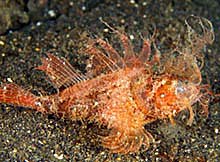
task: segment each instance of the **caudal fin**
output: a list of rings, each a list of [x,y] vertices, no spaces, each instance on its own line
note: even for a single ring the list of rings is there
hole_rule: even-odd
[[[28,91],[25,90],[18,86],[19,85],[13,84],[3,84],[0,88],[0,103],[4,103],[13,105],[18,106],[28,107],[34,109],[35,109],[39,111],[39,105],[36,103],[38,103],[39,97],[36,96]]]

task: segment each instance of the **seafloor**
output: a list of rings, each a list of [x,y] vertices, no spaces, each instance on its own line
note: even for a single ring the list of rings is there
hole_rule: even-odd
[[[204,83],[210,83],[213,93],[220,93],[220,6],[220,0],[188,0],[184,1],[178,0],[128,0],[124,1],[116,0],[24,0],[0,1],[0,83],[11,82],[16,83],[28,89],[32,89],[33,93],[40,94],[38,92],[53,93],[54,89],[43,73],[34,69],[40,62],[40,57],[44,56],[48,51],[67,58],[73,65],[84,72],[86,57],[77,54],[84,45],[86,36],[106,38],[114,44],[117,40],[114,34],[108,31],[106,26],[99,20],[101,18],[117,29],[123,30],[132,38],[135,45],[140,49],[140,33],[147,38],[154,25],[157,30],[156,44],[162,53],[168,48],[175,48],[178,39],[182,39],[186,31],[184,20],[191,14],[207,18],[213,23],[216,38],[214,44],[205,48],[205,65],[202,71],[203,79]],[[76,122],[65,119],[60,119],[52,115],[42,114],[29,109],[0,104],[0,161],[35,161],[84,161],[91,162],[95,161],[99,162],[110,161],[136,161],[145,162],[149,161],[168,162],[174,161],[183,162],[216,162],[220,161],[220,107],[219,98],[213,98],[209,107],[209,116],[206,118],[200,114],[199,107],[195,104],[196,117],[191,127],[186,125],[185,120],[187,112],[181,113],[177,118],[177,123],[174,127],[169,122],[157,121],[145,127],[152,133],[157,141],[146,151],[141,151],[136,154],[124,155],[112,154],[100,146],[97,137],[97,126],[93,124],[86,125],[80,122]],[[116,42],[115,44],[116,48],[120,48]]]

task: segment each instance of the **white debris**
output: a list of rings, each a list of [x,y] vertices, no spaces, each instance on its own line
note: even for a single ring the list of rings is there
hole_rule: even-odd
[[[41,102],[37,101],[35,103],[36,106],[41,106],[42,105]]]
[[[219,132],[218,128],[215,128],[214,130],[217,135]]]
[[[56,15],[55,11],[53,10],[49,10],[48,13],[50,17],[55,17]]]
[[[42,22],[38,22],[37,21],[36,26],[41,26],[42,24]]]
[[[130,0],[130,3],[133,4],[135,3],[135,0]]]
[[[57,155],[55,152],[54,157],[60,160],[62,160],[64,156],[63,154],[58,155],[58,153]]]
[[[129,36],[131,40],[134,40],[134,35],[131,35]]]
[[[11,83],[14,81],[10,78],[7,78],[7,81]]]
[[[86,9],[86,7],[84,6],[82,6],[82,10],[85,11]]]
[[[110,29],[106,28],[103,30],[105,33],[109,32],[109,30]]]
[[[5,45],[4,41],[0,40],[0,45],[3,46]]]

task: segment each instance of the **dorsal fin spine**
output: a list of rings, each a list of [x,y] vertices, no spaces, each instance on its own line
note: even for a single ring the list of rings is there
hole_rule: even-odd
[[[41,59],[42,63],[43,64],[35,68],[43,71],[47,73],[47,74],[50,78],[53,84],[58,88],[62,87],[60,86],[64,86],[66,87],[79,82],[87,79],[85,75],[81,74],[74,69],[70,63],[66,60],[62,58],[59,58],[49,53],[47,53],[47,58],[43,58]]]
[[[113,62],[115,66],[119,69],[123,67],[124,67],[125,64],[123,59],[119,54],[110,44],[105,41],[101,39],[97,39],[96,41],[107,53],[108,55],[109,53],[109,57],[111,61],[112,62]]]

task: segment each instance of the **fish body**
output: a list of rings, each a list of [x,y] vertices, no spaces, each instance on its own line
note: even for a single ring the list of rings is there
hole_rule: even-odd
[[[197,55],[186,51],[183,52],[178,56],[172,59],[165,59],[161,62],[159,50],[155,47],[154,53],[151,51],[152,41],[144,38],[142,49],[137,55],[133,50],[133,46],[126,35],[118,31],[113,29],[120,39],[124,49],[124,55],[123,57],[108,43],[101,39],[89,40],[85,50],[91,57],[91,61],[89,65],[90,75],[85,75],[78,72],[69,62],[64,59],[48,53],[46,57],[41,58],[42,64],[36,68],[46,73],[57,90],[57,93],[49,96],[37,96],[15,84],[3,84],[0,89],[0,102],[3,103],[32,108],[43,113],[54,114],[74,120],[88,120],[106,126],[110,131],[109,135],[102,137],[102,146],[106,147],[112,152],[123,154],[137,152],[143,144],[147,149],[154,139],[150,132],[145,129],[144,125],[159,119],[170,119],[171,123],[175,123],[173,117],[181,111],[187,109],[190,113],[188,124],[191,125],[194,117],[192,106],[197,102],[201,103],[204,110],[208,112],[208,106],[207,91],[204,92],[203,86],[201,84],[201,77],[200,68],[197,62]],[[203,46],[200,44],[195,44],[199,52],[204,45],[212,42],[203,41]],[[211,29],[208,34],[212,36],[213,32]]]

